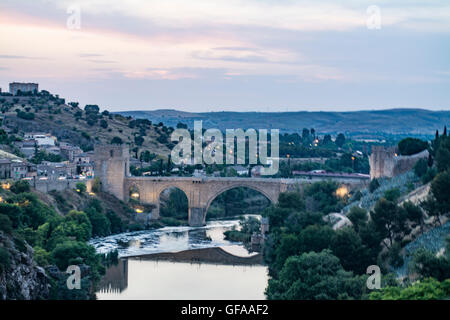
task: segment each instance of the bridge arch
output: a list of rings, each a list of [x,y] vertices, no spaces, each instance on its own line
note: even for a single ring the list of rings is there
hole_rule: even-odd
[[[164,192],[166,191],[170,191],[168,195],[170,200],[170,196],[172,192],[177,190],[182,193],[185,199],[186,199],[187,205],[185,215],[186,213],[186,219],[189,220],[190,210],[189,210],[191,202],[188,192],[178,185],[174,184],[175,185],[169,184],[171,185],[166,185],[158,189],[157,188],[156,197],[156,204],[159,218],[164,216],[162,211],[163,207],[161,206],[162,202],[160,201],[162,201],[161,197],[162,197]],[[176,213],[180,213],[182,212],[178,212]],[[184,216],[184,211],[183,214]]]
[[[263,189],[251,184],[243,183],[238,183],[230,185],[229,185],[222,188],[209,195],[208,200],[206,203],[204,214],[205,214],[204,220],[206,220],[206,216],[209,209],[213,201],[219,196],[225,192],[236,188],[247,188],[258,192],[268,199],[268,200],[271,204],[275,204],[278,200],[278,197],[275,198],[273,195],[271,195]]]

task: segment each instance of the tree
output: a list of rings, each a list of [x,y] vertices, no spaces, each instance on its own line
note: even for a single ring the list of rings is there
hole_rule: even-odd
[[[438,300],[447,299],[450,295],[450,278],[440,283],[435,279],[429,278],[422,281],[418,281],[407,287],[389,286],[377,291],[372,292],[369,296],[371,300]]]
[[[437,167],[439,172],[448,171],[450,170],[450,137],[446,136],[441,136],[439,140],[439,145],[436,154]]]
[[[392,246],[395,237],[403,233],[407,230],[406,221],[406,214],[404,210],[400,210],[398,206],[395,203],[384,198],[381,198],[376,204],[374,209],[371,214],[372,221],[374,222],[376,228],[380,235],[389,239],[390,246]]]
[[[419,159],[414,166],[414,171],[416,175],[420,178],[424,176],[426,173],[428,169],[428,163],[429,161],[425,159]]]
[[[420,275],[421,278],[426,278],[431,277],[437,279],[438,281],[442,281],[450,278],[450,261],[444,256],[437,257],[436,255],[429,251],[425,249],[421,248],[414,253],[413,260],[411,266],[412,271]]]
[[[378,179],[375,178],[371,180],[369,184],[369,192],[372,193],[377,189],[380,187],[380,183],[379,183]]]
[[[400,196],[401,194],[399,189],[397,188],[391,188],[393,189],[386,190],[384,193],[384,198],[389,201],[394,202],[396,202]]]
[[[100,122],[100,126],[105,129],[108,128],[108,122],[106,120],[102,119]]]
[[[344,144],[346,140],[345,135],[343,133],[339,133],[336,138],[335,143],[339,148],[343,148],[342,147]]]
[[[324,137],[323,141],[323,145],[326,145],[331,143],[332,141],[331,136],[330,134],[326,134]]]
[[[431,191],[433,195],[437,202],[439,210],[441,214],[445,214],[450,212],[450,171],[446,171],[441,173],[436,176],[431,184]]]
[[[376,261],[371,260],[367,253],[366,247],[364,246],[360,237],[352,227],[346,227],[335,232],[334,236],[330,244],[333,254],[338,257],[344,269],[348,271],[352,271],[358,274],[363,274],[366,272],[367,266],[376,263]]]
[[[86,105],[84,109],[86,113],[90,113],[97,114],[99,113],[99,109],[98,105]]]
[[[17,181],[11,186],[10,191],[17,194],[27,192],[31,191],[30,190],[30,186],[27,180],[20,180],[18,181]]]
[[[300,211],[305,209],[305,204],[300,193],[296,192],[284,192],[279,195],[278,204],[279,208],[287,208],[296,210]]]
[[[303,254],[299,256],[292,256],[287,259],[278,279],[270,279],[266,292],[267,298],[271,300],[277,299],[288,300],[316,300],[346,298],[362,298],[364,278],[360,277],[353,277],[352,273],[344,271],[338,260],[328,249],[319,253],[313,252]]]
[[[78,182],[76,185],[76,189],[78,193],[82,194],[86,192],[87,188],[85,184],[81,182]]]
[[[113,137],[112,141],[111,139],[111,144],[116,144],[120,145],[124,143],[123,142],[121,138],[116,136],[117,137]]]
[[[418,225],[420,225],[421,231],[423,231],[423,213],[420,207],[419,207],[415,205],[411,202],[407,201],[403,203],[403,209],[405,210],[408,220],[412,221]]]
[[[356,231],[359,231],[360,227],[364,226],[367,223],[368,219],[368,215],[366,210],[357,206],[353,206],[347,216],[352,223]]]
[[[415,138],[411,138],[409,137],[402,140],[398,143],[398,150],[401,155],[412,155],[420,152],[427,149],[428,147],[428,142]]]

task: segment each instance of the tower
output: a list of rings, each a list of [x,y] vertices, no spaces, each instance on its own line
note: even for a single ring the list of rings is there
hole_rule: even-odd
[[[102,184],[103,191],[110,193],[117,197],[118,199],[123,200],[125,195],[124,186],[125,177],[129,176],[129,150],[127,145],[96,145],[94,150],[95,172],[95,176],[99,178]]]

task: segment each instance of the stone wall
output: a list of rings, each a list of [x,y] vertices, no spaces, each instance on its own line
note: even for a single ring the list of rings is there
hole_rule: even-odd
[[[429,154],[427,150],[421,152],[413,155],[408,156],[404,156],[398,155],[397,147],[392,147],[386,148],[382,146],[372,146],[372,152],[369,158],[370,168],[370,175],[371,179],[383,177],[388,177],[390,178],[399,175],[408,171],[412,169],[418,160],[425,158],[426,159],[428,158]]]

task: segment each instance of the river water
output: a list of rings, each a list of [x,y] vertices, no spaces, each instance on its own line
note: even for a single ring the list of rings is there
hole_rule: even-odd
[[[104,253],[118,248],[120,260],[118,264],[110,267],[103,278],[97,296],[98,300],[127,299],[225,299],[265,299],[264,291],[267,285],[268,278],[266,265],[240,262],[255,258],[256,253],[249,253],[241,243],[235,243],[225,240],[222,232],[235,228],[239,228],[239,220],[209,221],[206,226],[197,228],[189,227],[167,227],[159,229],[119,234],[90,241],[99,253]],[[163,255],[168,253],[176,253],[165,259],[153,258],[155,254]],[[190,256],[195,255],[195,259],[186,261],[185,255]],[[180,252],[184,259],[180,258]]]

